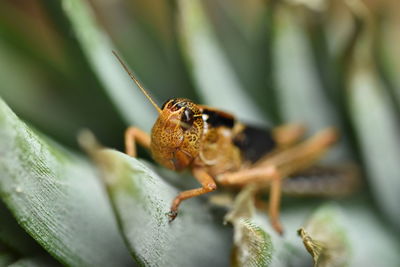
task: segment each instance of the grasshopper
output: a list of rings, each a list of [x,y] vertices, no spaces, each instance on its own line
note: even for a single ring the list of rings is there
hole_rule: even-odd
[[[173,200],[168,214],[170,222],[174,220],[178,214],[179,207],[184,200],[214,191],[219,186],[233,186],[242,187],[251,183],[257,183],[259,190],[270,189],[268,211],[271,224],[278,233],[282,234],[283,230],[279,217],[283,178],[289,177],[310,169],[325,153],[334,144],[338,137],[337,131],[333,128],[324,129],[308,139],[301,141],[305,128],[298,124],[289,124],[270,129],[265,129],[244,124],[235,118],[232,114],[204,105],[199,105],[186,98],[173,98],[166,101],[161,108],[157,105],[115,52],[113,52],[128,74],[160,114],[149,134],[136,127],[129,127],[125,133],[125,142],[126,154],[136,158],[136,143],[150,150],[151,154],[155,161],[167,168],[178,172],[186,169],[190,170],[195,179],[200,183],[201,187],[181,192]],[[349,176],[346,172],[340,176]]]

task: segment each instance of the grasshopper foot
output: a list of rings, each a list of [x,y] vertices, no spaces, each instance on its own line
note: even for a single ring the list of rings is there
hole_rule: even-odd
[[[178,213],[176,210],[172,210],[168,212],[167,215],[169,219],[169,223],[170,223],[177,217]]]

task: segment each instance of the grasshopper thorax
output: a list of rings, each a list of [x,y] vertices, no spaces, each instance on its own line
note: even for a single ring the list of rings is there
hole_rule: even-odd
[[[174,98],[165,102],[158,118],[152,129],[151,136],[151,151],[154,159],[162,165],[173,170],[182,170],[190,166],[194,158],[198,156],[200,147],[200,141],[204,125],[201,112],[197,105],[190,100],[182,98]]]

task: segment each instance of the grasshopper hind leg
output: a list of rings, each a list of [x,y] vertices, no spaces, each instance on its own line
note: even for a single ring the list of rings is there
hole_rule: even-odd
[[[281,195],[282,179],[309,168],[315,164],[333,144],[337,138],[336,130],[332,128],[328,128],[318,133],[309,139],[273,154],[263,159],[252,166],[235,172],[222,174],[217,177],[217,180],[220,184],[228,186],[243,186],[252,183],[260,184],[262,186],[270,186],[270,198],[268,211],[271,223],[275,230],[279,233],[283,232],[279,219],[279,210]]]
[[[305,131],[305,127],[301,124],[296,124],[292,123],[294,124],[287,124],[276,127],[273,130],[273,135],[275,140],[280,147],[287,147],[292,145],[298,142],[304,135]]]
[[[341,197],[349,195],[357,190],[361,185],[361,181],[358,168],[352,164],[340,164],[342,165],[326,166],[315,166],[307,170],[294,174],[287,179],[284,180],[282,186],[282,192],[286,195],[304,197]]]
[[[275,231],[281,235],[283,234],[283,228],[279,218],[280,216],[280,204],[282,189],[281,191],[282,181],[282,177],[276,167],[272,166],[264,166],[259,168],[246,170],[235,173],[228,174],[218,177],[218,182],[222,184],[229,185],[235,185],[244,186],[248,184],[253,183],[258,184],[260,188],[269,187],[270,189],[268,208],[268,213],[271,224]]]

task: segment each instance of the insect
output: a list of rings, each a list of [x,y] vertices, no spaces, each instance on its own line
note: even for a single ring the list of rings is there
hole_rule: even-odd
[[[237,120],[233,115],[220,110],[203,105],[199,105],[186,98],[173,98],[166,101],[161,108],[157,105],[115,52],[113,52],[123,67],[159,113],[150,135],[135,127],[129,127],[125,133],[126,154],[136,157],[136,143],[150,150],[154,160],[166,168],[177,171],[189,169],[202,187],[181,192],[172,202],[168,215],[170,221],[174,220],[178,214],[179,207],[184,200],[216,190],[218,186],[244,186],[251,183],[256,183],[261,190],[270,189],[268,211],[271,224],[278,233],[282,233],[283,229],[279,219],[282,179],[308,169],[315,164],[334,143],[338,137],[335,128],[328,128],[321,131],[307,140],[300,141],[305,129],[301,125],[293,124],[284,125],[273,129],[264,129],[244,124]]]

